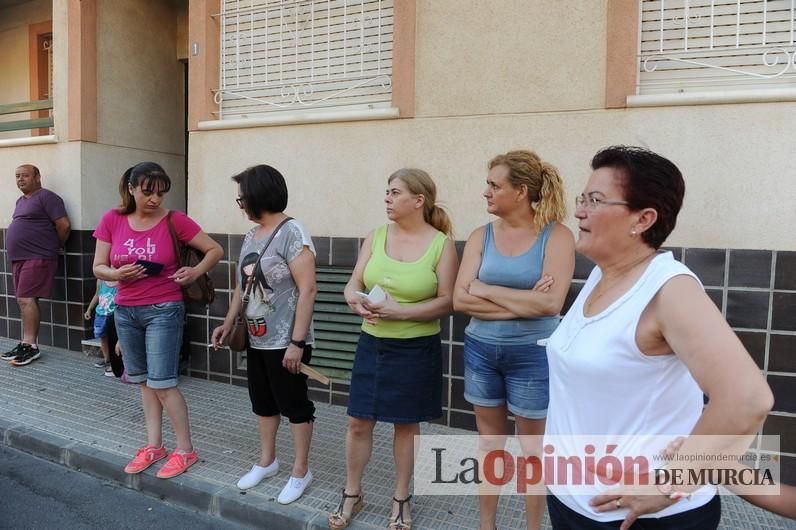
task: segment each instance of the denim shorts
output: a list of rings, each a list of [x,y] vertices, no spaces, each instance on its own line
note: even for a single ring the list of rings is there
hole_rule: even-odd
[[[464,348],[464,398],[474,405],[486,407],[497,407],[506,404],[509,411],[516,416],[531,419],[542,419],[546,417],[549,398],[549,380],[546,347],[534,345],[509,345],[485,343],[465,335]]]
[[[104,337],[107,333],[108,324],[109,322],[109,317],[106,315],[95,314],[93,323],[94,337],[99,338]]]
[[[174,301],[140,306],[117,306],[115,313],[116,328],[121,345],[127,376],[130,383],[146,383],[148,387],[155,389],[171,388],[177,385],[179,365],[179,357],[182,341],[185,310],[183,301]]]

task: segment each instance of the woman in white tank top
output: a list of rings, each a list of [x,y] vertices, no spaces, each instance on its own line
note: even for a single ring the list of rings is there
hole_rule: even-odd
[[[753,435],[760,427],[773,403],[772,394],[755,363],[705,292],[696,276],[668,252],[657,251],[674,227],[684,194],[684,181],[678,168],[667,159],[644,149],[621,146],[604,149],[592,159],[593,172],[582,194],[576,200],[579,231],[576,249],[597,264],[580,293],[548,343],[550,400],[544,446],[554,446],[556,454],[577,455],[588,463],[583,437],[576,440],[573,434],[594,437],[599,455],[604,439],[656,437],[623,454],[649,457],[650,471],[663,465],[652,458],[666,440],[687,436],[678,454],[684,459],[699,453],[719,452],[718,437],[706,443],[690,435]],[[546,475],[550,491],[548,508],[554,528],[616,528],[619,521],[628,529],[638,517],[644,519],[644,528],[716,528],[720,518],[720,504],[713,485],[701,488],[647,475],[649,485],[622,490],[597,479],[576,487],[574,481]],[[703,409],[703,392],[711,402]],[[622,458],[623,444],[613,455]],[[676,467],[700,466],[677,463]]]

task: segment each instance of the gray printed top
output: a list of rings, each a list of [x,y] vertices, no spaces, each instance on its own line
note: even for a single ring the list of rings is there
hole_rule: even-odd
[[[254,227],[245,235],[239,259],[238,282],[243,296],[247,278],[253,273],[257,273],[257,282],[252,292],[246,313],[246,317],[251,347],[259,349],[284,349],[290,344],[294,324],[299,292],[288,266],[302,251],[306,245],[314,256],[316,252],[310,235],[301,223],[292,219],[282,226],[261,259],[260,268],[255,271],[255,261],[270,236],[257,240],[254,235],[258,227]],[[314,343],[312,324],[305,339],[308,345]]]

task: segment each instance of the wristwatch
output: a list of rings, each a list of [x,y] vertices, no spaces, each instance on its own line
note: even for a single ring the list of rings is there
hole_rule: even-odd
[[[303,349],[306,345],[306,341],[304,340],[300,340],[300,341],[292,339],[290,341],[291,344]]]

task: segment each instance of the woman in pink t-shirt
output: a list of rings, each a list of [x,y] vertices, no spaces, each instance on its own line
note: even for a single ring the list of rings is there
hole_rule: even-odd
[[[169,211],[162,206],[163,198],[172,186],[169,177],[157,163],[143,162],[128,169],[122,177],[119,189],[123,204],[104,214],[94,233],[97,240],[93,270],[98,279],[119,282],[115,315],[117,331],[124,355],[129,382],[141,384],[142,399],[148,442],[125,467],[126,473],[139,473],[168,455],[162,443],[162,411],[166,409],[176,435],[177,447],[157,474],[158,478],[170,478],[183,472],[198,459],[192,444],[186,403],[180,391],[176,388],[185,311],[181,287],[190,284],[213,267],[223,255],[222,247],[203,232],[195,222],[182,212],[172,210],[170,218],[179,241],[204,253],[204,259],[194,267],[180,267],[169,228]]]

